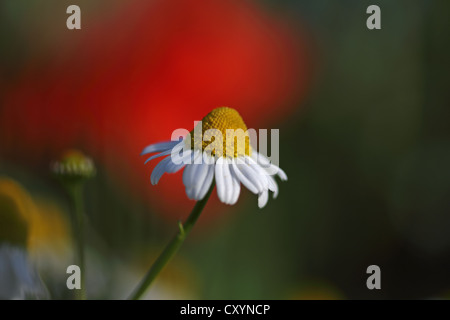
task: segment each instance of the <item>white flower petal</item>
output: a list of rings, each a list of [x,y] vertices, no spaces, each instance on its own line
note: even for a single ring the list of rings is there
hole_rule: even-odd
[[[257,193],[261,193],[264,189],[263,185],[259,178],[258,179],[256,171],[252,169],[250,165],[246,164],[237,164],[237,166],[242,174],[257,188]]]
[[[276,165],[272,164],[270,160],[262,154],[259,153],[255,151],[252,152],[251,158],[259,164],[261,168],[263,168],[265,172],[271,175],[277,174],[280,178],[280,179],[284,181],[288,180],[286,173],[280,168]]]
[[[240,162],[243,163],[238,165],[241,171],[252,183],[256,185],[258,189],[258,193],[268,189],[268,185],[267,176],[263,169],[252,159],[249,157],[245,157],[244,161]]]
[[[239,180],[235,174],[232,168],[231,160],[229,163],[230,171],[232,178],[233,189],[233,193],[230,204],[233,205],[236,203],[239,197],[240,193],[240,184]]]
[[[147,159],[144,164],[146,164],[150,161],[154,159],[159,157],[164,156],[171,154],[172,150],[173,149],[169,149],[169,150],[163,152],[152,156]]]
[[[194,182],[194,199],[197,200],[199,199],[199,195],[203,185],[207,176],[209,167],[207,164],[203,163],[201,164],[195,164]]]
[[[264,189],[268,189],[268,185],[269,185],[267,177],[268,177],[268,175],[264,170],[257,162],[250,158],[248,158],[249,160],[249,167],[251,167],[255,172],[256,170],[256,174],[255,176],[261,181],[263,188]]]
[[[192,199],[191,192],[192,186],[193,188],[192,177],[192,172],[195,168],[194,169],[194,165],[190,164],[192,165],[186,165],[186,166],[183,173],[183,183],[185,186],[186,192],[188,196],[189,199]]]
[[[183,182],[186,188],[186,193],[189,199],[195,199],[196,187],[197,179],[197,175],[196,173],[200,165],[201,164],[194,164],[199,157],[203,154],[199,151],[197,150],[192,153],[192,164],[188,164],[185,169],[183,173]]]
[[[193,162],[194,153],[189,149],[190,150],[185,150],[183,154],[179,159],[179,164],[185,165],[190,164],[194,163]],[[172,158],[172,153],[171,156]]]
[[[259,163],[259,164],[263,166],[267,166],[268,167],[271,163],[270,161],[267,157],[253,149],[250,157],[255,161]]]
[[[263,192],[259,194],[258,199],[258,207],[261,208],[262,208],[267,204],[268,200],[268,190],[264,190]]]
[[[197,166],[193,164],[195,160],[195,159],[198,155],[198,151],[194,151],[196,152],[191,153],[191,160],[192,160],[191,164],[187,164],[185,169],[183,173],[183,182],[187,189],[193,186],[194,182],[194,175],[196,167]]]
[[[177,172],[184,167],[185,163],[176,164],[172,161],[171,156],[169,156],[164,159],[156,165],[152,172],[151,177],[151,182],[153,185],[157,184],[164,173],[173,173]],[[172,150],[172,151],[179,147],[180,146],[175,146]],[[157,156],[161,156],[164,154],[162,153]],[[186,155],[189,156],[190,154]],[[148,161],[152,159],[147,160]]]
[[[286,174],[281,168],[277,167],[278,169],[277,174],[280,178],[281,180],[286,181],[288,180],[288,178]]]
[[[201,164],[203,162],[199,159],[202,159],[202,152],[198,150],[194,150],[196,151],[192,151],[194,152],[193,163],[197,164]]]
[[[275,180],[272,176],[267,176],[267,177],[269,184],[269,190],[270,190],[274,193],[273,196],[274,200],[278,195],[278,186]]]
[[[194,186],[191,184],[185,184],[185,188],[187,197],[192,200],[194,200]],[[183,178],[186,176],[190,176],[192,175],[191,172],[194,168],[193,169],[193,165],[187,165],[186,168],[183,173]]]
[[[170,162],[171,162],[171,158],[169,157],[167,157],[164,159],[155,166],[151,175],[151,182],[154,186],[155,185],[157,184],[164,173],[167,172],[167,167]]]
[[[165,141],[167,142],[162,142],[154,144],[148,145],[150,146],[145,147],[141,153],[141,156],[147,154],[156,152],[160,152],[165,151],[169,149],[171,149],[181,142],[179,141]]]
[[[239,181],[242,182],[243,185],[253,193],[256,194],[258,194],[258,186],[249,180],[241,171],[235,162],[235,160],[233,159],[231,168],[234,174]]]
[[[177,164],[173,163],[173,162],[170,156],[167,158],[171,159],[169,163],[166,166],[166,172],[169,173],[175,173],[177,172],[185,166],[185,164],[183,163]]]
[[[187,197],[191,200],[195,200],[195,189],[192,185],[191,187],[186,187],[186,191]]]
[[[217,188],[217,192],[218,196],[221,201],[222,202],[226,203],[227,199],[226,188],[226,184],[224,176],[224,169],[223,157],[218,157],[220,158],[216,161],[215,168],[215,177]]]
[[[194,169],[192,164],[189,164],[188,166],[187,164],[184,170],[182,179],[185,186],[186,187],[190,187],[191,185],[191,175],[192,177],[191,171]]]
[[[223,164],[223,174],[225,185],[225,189],[226,199],[225,203],[227,204],[231,204],[233,198],[234,192],[234,187],[232,179],[232,175],[230,171],[230,167],[231,165],[226,157],[225,159],[224,157]]]
[[[214,157],[209,156],[203,152],[202,155],[202,165],[196,165],[202,167],[197,169],[196,174],[198,175],[195,193],[195,200],[199,200],[203,199],[210,187],[214,177],[215,168],[214,164],[215,160]]]
[[[211,186],[212,182],[214,177],[215,167],[214,165],[207,165],[208,170],[204,181],[200,189],[198,194],[196,194],[196,200],[200,200],[203,199]]]

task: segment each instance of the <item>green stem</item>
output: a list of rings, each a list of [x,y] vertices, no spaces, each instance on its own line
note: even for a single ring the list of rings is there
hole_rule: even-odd
[[[184,241],[196,222],[207,202],[214,188],[215,183],[212,183],[211,187],[204,198],[196,203],[191,213],[184,224],[179,221],[179,229],[177,233],[165,248],[163,251],[153,264],[138,286],[129,298],[129,299],[136,300],[140,299],[145,292],[155,279],[164,267],[176,253],[181,245]]]
[[[85,279],[85,263],[84,240],[84,213],[83,190],[83,186],[80,182],[67,188],[69,194],[72,201],[74,214],[74,227],[76,235],[78,265],[81,272],[80,276],[81,288],[76,290],[75,294],[78,300],[86,300]]]

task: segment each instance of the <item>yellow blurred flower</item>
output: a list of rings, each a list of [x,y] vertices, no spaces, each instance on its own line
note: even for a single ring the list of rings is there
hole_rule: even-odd
[[[39,270],[41,275],[46,278],[47,286],[65,279],[67,266],[73,262],[74,253],[72,246],[70,227],[66,213],[53,200],[37,197],[33,197],[17,182],[9,177],[0,177],[0,245],[21,249],[33,266]]]
[[[29,252],[34,254],[40,250],[49,247],[57,253],[63,253],[70,244],[70,228],[66,217],[62,210],[54,203],[45,199],[38,198],[34,199],[29,194],[22,186],[12,179],[4,177],[0,177],[0,219],[0,242],[6,242],[27,247]]]
[[[55,248],[54,243],[62,243],[53,235],[67,235],[67,227],[62,215],[57,211],[48,210],[44,207],[38,206],[28,193],[14,180],[4,177],[0,177],[0,299],[35,299],[48,298],[48,292],[37,271],[36,264],[30,261],[30,252],[39,257],[43,257],[41,248],[49,247]],[[49,266],[54,254],[47,255],[42,259]]]
[[[5,242],[14,245],[25,247],[27,246],[28,231],[29,225],[27,221],[28,217],[28,213],[34,211],[35,209],[30,197],[28,195],[19,185],[12,180],[0,177],[0,243]]]

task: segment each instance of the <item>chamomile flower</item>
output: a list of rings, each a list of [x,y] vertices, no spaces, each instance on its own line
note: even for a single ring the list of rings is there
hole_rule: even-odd
[[[258,196],[258,205],[261,209],[266,205],[269,195],[269,191],[273,191],[273,197],[276,198],[278,194],[278,186],[274,178],[276,174],[283,180],[288,180],[285,172],[251,147],[247,128],[242,118],[236,110],[226,107],[221,107],[213,110],[200,121],[191,132],[180,141],[168,141],[149,145],[142,151],[141,155],[157,153],[147,159],[146,163],[158,157],[166,157],[157,164],[151,175],[151,181],[153,185],[157,184],[164,173],[174,173],[184,168],[183,181],[188,198],[199,201],[204,198],[215,179],[218,197],[223,203],[231,205],[235,204],[240,196],[241,184]]]

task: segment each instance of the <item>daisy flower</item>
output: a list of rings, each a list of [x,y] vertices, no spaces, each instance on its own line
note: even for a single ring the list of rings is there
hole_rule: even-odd
[[[273,199],[278,196],[278,186],[274,178],[276,174],[283,180],[288,180],[285,172],[275,165],[267,158],[252,148],[247,128],[239,113],[234,109],[226,107],[221,107],[213,110],[195,125],[194,129],[180,141],[168,141],[149,145],[142,151],[141,155],[156,153],[148,158],[146,163],[160,157],[166,157],[157,164],[151,175],[151,181],[153,185],[157,184],[164,173],[174,173],[184,168],[183,181],[188,198],[199,201],[205,197],[215,179],[218,197],[225,204],[232,205],[236,203],[239,197],[241,189],[241,184],[258,196],[258,205],[261,209],[266,205],[269,195],[269,191],[273,192]]]

